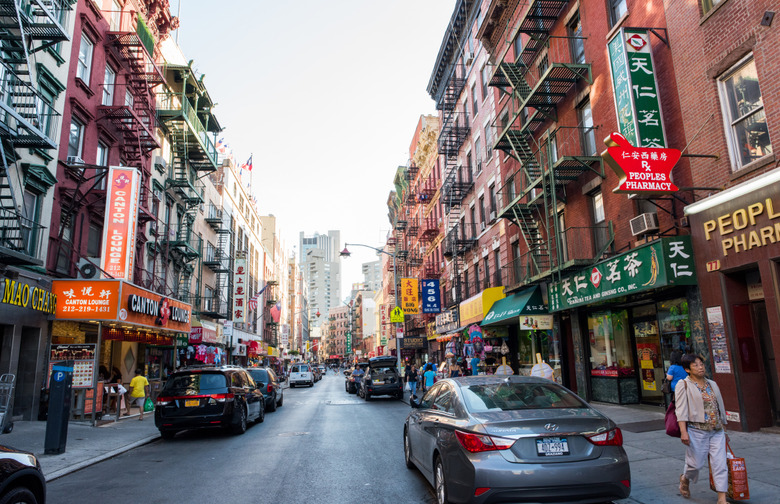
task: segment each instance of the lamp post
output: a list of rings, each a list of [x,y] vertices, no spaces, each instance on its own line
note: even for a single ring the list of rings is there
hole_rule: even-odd
[[[393,274],[395,307],[399,308],[397,288],[398,290],[396,261],[396,256],[395,252],[391,253],[375,247],[367,245],[352,243],[354,244],[345,243],[345,247],[340,253],[340,257],[350,257],[351,253],[347,247],[350,246],[358,246],[372,249],[378,253],[382,253],[392,257],[393,261]],[[400,374],[401,369],[401,343],[398,337],[398,322],[395,323],[396,333],[397,368]]]

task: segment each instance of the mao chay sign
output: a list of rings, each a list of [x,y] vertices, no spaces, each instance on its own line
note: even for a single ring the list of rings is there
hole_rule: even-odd
[[[612,190],[616,193],[666,193],[679,191],[671,179],[671,171],[681,156],[681,151],[677,149],[665,148],[644,148],[632,146],[624,136],[618,133],[613,133],[604,140],[608,148],[602,155],[605,162],[613,169],[620,179],[618,187]]]
[[[138,209],[140,176],[139,172],[133,168],[110,166],[108,174],[108,180],[103,237],[104,250],[101,259],[101,268],[109,278],[128,281],[132,281]]]
[[[25,283],[7,278],[4,278],[4,290],[0,302],[22,308],[26,308],[50,314],[54,314],[56,309],[57,301],[57,297],[51,292],[39,287],[32,287]]]

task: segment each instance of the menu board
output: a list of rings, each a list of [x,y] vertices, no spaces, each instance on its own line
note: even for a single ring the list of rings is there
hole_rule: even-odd
[[[96,344],[61,344],[61,345],[51,345],[49,368],[49,378],[46,383],[49,383],[51,377],[53,365],[62,363],[64,361],[73,361],[73,377],[72,388],[92,388],[94,380]]]

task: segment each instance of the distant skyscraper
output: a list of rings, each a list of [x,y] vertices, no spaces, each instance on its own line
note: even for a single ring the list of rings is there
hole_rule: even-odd
[[[364,278],[364,285],[366,290],[373,291],[379,291],[382,286],[382,282],[381,261],[377,260],[377,261],[368,262],[362,264],[362,271]]]
[[[340,291],[341,279],[339,250],[340,244],[340,230],[331,230],[326,234],[316,234],[307,236],[301,231],[299,237],[300,263],[308,289],[308,307],[310,313],[320,312],[326,315],[332,307],[340,306]],[[314,324],[319,325],[315,319]]]

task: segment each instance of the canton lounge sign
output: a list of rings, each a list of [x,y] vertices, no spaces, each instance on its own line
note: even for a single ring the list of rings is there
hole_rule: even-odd
[[[190,324],[190,315],[189,310],[175,306],[170,305],[168,299],[163,297],[159,301],[131,293],[128,297],[128,310],[138,314],[156,317],[155,324],[161,326],[167,325],[168,320],[181,323]]]
[[[550,313],[578,306],[590,304],[613,298],[621,297],[652,289],[675,285],[697,285],[695,266],[690,236],[680,236],[663,238],[596,264],[592,267],[563,278],[561,282],[551,284],[549,291],[549,299]]]

